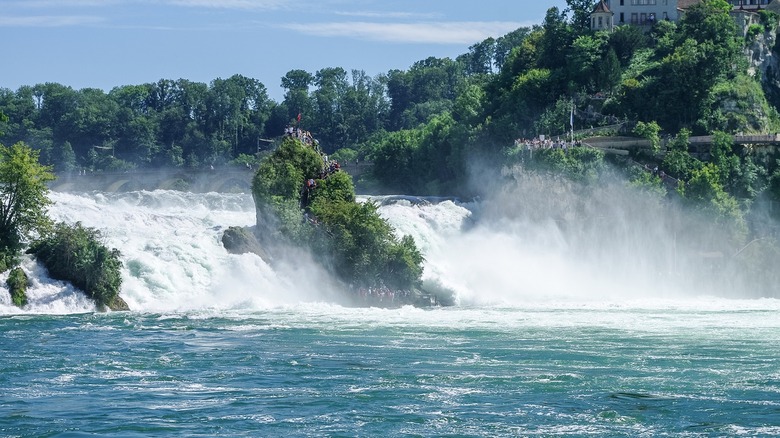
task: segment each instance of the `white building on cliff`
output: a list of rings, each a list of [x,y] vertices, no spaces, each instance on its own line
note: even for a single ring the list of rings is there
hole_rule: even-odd
[[[629,25],[638,26],[648,31],[658,20],[678,21],[688,8],[697,4],[702,0],[600,0],[591,14],[591,30],[612,30],[614,26]],[[777,12],[780,8],[780,0],[727,0],[733,6],[732,15],[744,30],[750,23],[757,22],[757,17],[751,17],[763,9],[768,9]]]

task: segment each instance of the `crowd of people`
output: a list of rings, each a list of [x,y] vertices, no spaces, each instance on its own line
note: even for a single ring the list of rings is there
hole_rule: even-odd
[[[318,144],[309,131],[303,130],[300,127],[288,126],[285,129],[285,136],[295,138],[301,141],[305,144],[311,146],[318,147]]]
[[[295,138],[303,142],[305,145],[310,146],[319,154],[323,161],[323,165],[317,179],[311,178],[305,180],[300,195],[300,206],[305,212],[304,220],[313,224],[317,224],[317,219],[310,215],[308,210],[311,192],[317,188],[317,180],[325,180],[331,175],[341,170],[341,166],[336,160],[332,160],[320,150],[318,142],[314,139],[309,131],[302,130],[297,127],[288,126],[285,130],[285,135]]]

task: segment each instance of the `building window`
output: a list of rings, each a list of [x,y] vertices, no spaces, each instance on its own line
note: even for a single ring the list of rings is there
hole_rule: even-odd
[[[632,13],[631,16],[631,24],[632,24],[636,25],[639,24],[638,13]]]
[[[603,17],[598,17],[598,27],[599,29],[603,27]]]
[[[621,12],[619,18],[620,16],[619,21],[621,24],[625,22],[625,19],[624,14],[625,13]]]

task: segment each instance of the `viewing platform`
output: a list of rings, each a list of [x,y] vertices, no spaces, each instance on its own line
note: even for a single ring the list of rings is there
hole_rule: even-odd
[[[649,140],[640,137],[618,136],[597,136],[583,139],[581,144],[600,149],[607,153],[612,153],[622,155],[628,155],[630,150],[643,149],[650,150],[652,146]],[[780,133],[768,134],[738,135],[733,136],[734,144],[739,145],[751,146],[761,149],[767,149],[767,152],[773,152],[776,148],[780,147]],[[708,135],[704,136],[693,136],[689,138],[689,152],[696,154],[708,154],[713,141],[713,135]],[[664,151],[672,138],[662,138],[661,150]]]

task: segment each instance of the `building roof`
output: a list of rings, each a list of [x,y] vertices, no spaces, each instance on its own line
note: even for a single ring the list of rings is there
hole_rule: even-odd
[[[689,8],[701,2],[699,1],[701,0],[678,0],[678,4],[677,8],[680,9],[684,10]]]
[[[600,0],[593,11],[592,14],[601,13],[612,13],[609,9],[604,0]]]
[[[755,11],[763,9],[768,9],[776,12],[780,12],[780,5],[778,0],[772,0],[766,4],[759,4],[753,5],[747,4],[747,0],[739,5],[734,5],[732,9],[749,10]],[[701,3],[701,0],[678,0],[678,4],[677,8],[680,10],[685,10],[697,4]]]

